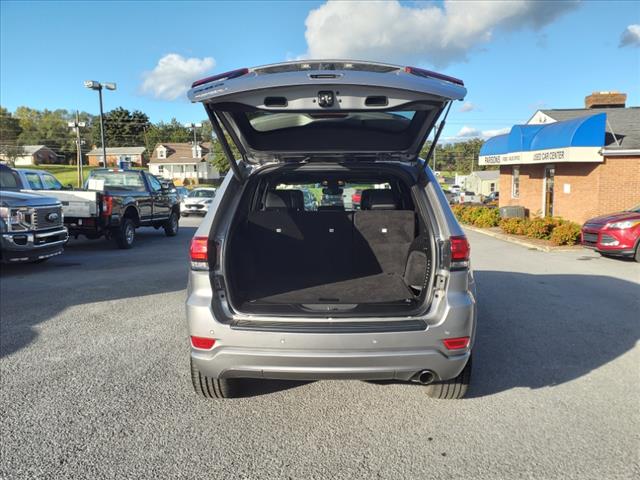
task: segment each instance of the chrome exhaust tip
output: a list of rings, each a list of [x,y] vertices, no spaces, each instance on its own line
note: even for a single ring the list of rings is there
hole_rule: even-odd
[[[429,370],[422,370],[414,375],[411,380],[414,382],[426,385],[430,384],[434,382],[436,378],[435,373]]]

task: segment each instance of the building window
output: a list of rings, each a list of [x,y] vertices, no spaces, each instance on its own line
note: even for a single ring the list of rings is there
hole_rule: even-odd
[[[490,191],[491,193],[495,192],[495,183],[490,183]]]
[[[163,165],[159,165],[158,168],[158,173],[161,174],[164,172],[164,167]]]
[[[166,157],[166,152],[165,148],[161,147],[160,146],[157,150],[157,157],[160,159],[165,159]]]
[[[512,170],[512,198],[519,198],[519,186],[520,174],[519,167],[514,166]]]
[[[197,165],[194,165],[193,167],[193,171],[196,172],[198,171],[198,169]]]

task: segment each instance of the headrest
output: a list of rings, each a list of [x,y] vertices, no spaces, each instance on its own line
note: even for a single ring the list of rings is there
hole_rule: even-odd
[[[394,210],[398,208],[398,203],[393,193],[390,189],[368,189],[362,191],[361,198],[361,210]]]
[[[298,190],[277,190],[268,192],[265,201],[265,209],[274,210],[279,210],[283,209],[290,210],[304,210],[304,197],[302,191]]]

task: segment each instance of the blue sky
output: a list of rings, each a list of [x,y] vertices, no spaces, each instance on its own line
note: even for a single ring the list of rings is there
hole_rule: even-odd
[[[116,82],[119,90],[105,94],[105,109],[122,107],[143,110],[154,121],[176,118],[184,123],[204,119],[203,107],[186,102],[183,85],[212,73],[301,57],[359,58],[428,67],[464,79],[469,91],[464,109],[462,102],[453,108],[444,137],[486,136],[529,118],[537,108],[561,108],[582,107],[584,96],[595,90],[618,90],[628,93],[628,106],[640,104],[640,2],[497,2],[482,4],[436,2],[338,3],[312,2],[16,2],[2,1],[0,18],[0,104],[12,111],[19,106],[76,109],[97,113],[97,95],[81,86],[84,79]]]

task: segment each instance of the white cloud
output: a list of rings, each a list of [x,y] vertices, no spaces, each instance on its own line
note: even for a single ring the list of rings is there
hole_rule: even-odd
[[[640,47],[640,24],[631,24],[625,29],[621,35],[619,47],[631,46]]]
[[[215,65],[215,61],[212,57],[198,58],[187,58],[175,53],[170,53],[160,58],[153,71],[143,73],[143,82],[141,86],[142,93],[150,95],[160,99],[169,100],[174,100],[185,95],[192,82],[213,69]]]
[[[463,103],[463,105],[459,108],[458,112],[469,112],[478,110],[478,107],[474,104],[471,102],[467,101]]]
[[[491,40],[493,31],[499,29],[513,30],[528,27],[539,29],[550,23],[567,11],[576,7],[576,1],[544,2],[517,0],[507,2],[495,1],[472,2],[445,0],[443,6],[432,4],[414,6],[402,5],[397,0],[380,2],[361,1],[355,2],[331,0],[308,13],[305,23],[306,27],[305,35],[308,50],[305,56],[309,58],[344,58],[378,60],[409,64],[430,64],[441,67],[455,61],[464,61],[470,51]]]
[[[448,137],[443,140],[446,143],[453,143],[467,140],[475,138],[486,139],[499,135],[505,134],[510,132],[511,128],[509,127],[498,129],[481,130],[477,128],[464,125],[454,137]]]

